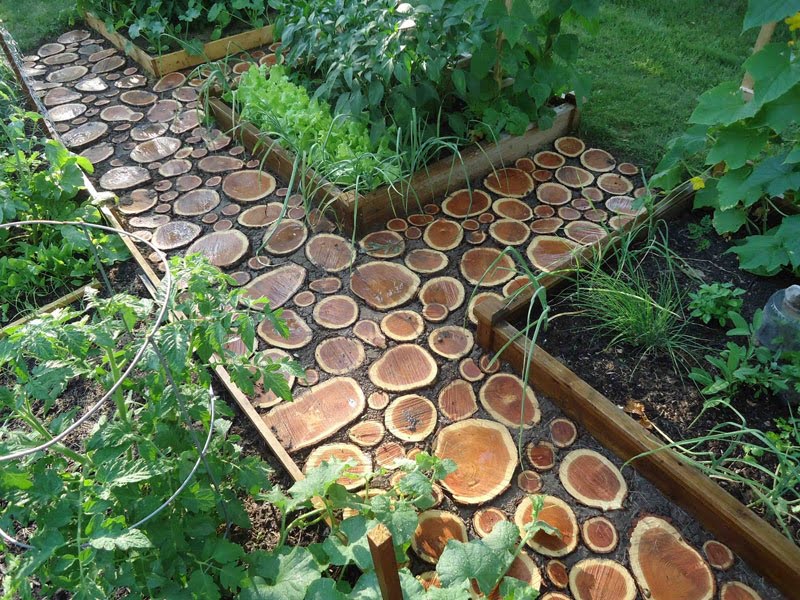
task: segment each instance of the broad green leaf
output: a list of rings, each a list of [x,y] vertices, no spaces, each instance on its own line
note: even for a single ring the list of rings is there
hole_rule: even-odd
[[[724,161],[729,169],[736,169],[745,165],[748,160],[755,159],[765,149],[769,136],[767,129],[754,129],[738,122],[718,130],[716,142],[709,152],[705,164],[712,165]]]
[[[238,597],[242,600],[303,600],[307,589],[315,581],[320,578],[319,566],[306,548],[298,546],[291,549],[283,547],[276,553],[263,558],[260,562],[259,576],[253,576],[251,587],[243,588]]]
[[[511,577],[504,577],[500,584],[499,589],[500,597],[504,600],[536,600],[539,596],[539,592],[527,582]]]
[[[123,550],[128,550],[134,548],[148,548],[153,546],[147,536],[141,531],[137,529],[129,529],[115,535],[109,533],[105,535],[100,535],[89,540],[90,546],[103,550],[112,550],[116,549]]]
[[[211,600],[216,600],[221,598],[220,591],[213,578],[208,574],[196,568],[191,574],[187,585],[195,597]]]
[[[337,589],[335,580],[328,578],[322,578],[313,582],[309,587],[304,600],[348,600],[348,596]]]
[[[721,84],[702,94],[698,101],[698,105],[690,117],[689,122],[694,124],[709,125],[728,125],[742,119],[751,117],[757,112],[758,106],[753,102],[745,102],[738,82],[730,81]]]
[[[348,542],[344,542],[336,535],[329,535],[321,545],[327,555],[331,564],[339,566],[346,566],[352,563],[363,571],[372,569],[373,565],[367,537],[368,532],[378,523],[360,515],[343,520],[340,525],[341,533],[346,536]]]
[[[759,275],[772,276],[779,272],[783,267],[789,263],[790,257],[781,240],[769,233],[765,235],[758,235],[750,236],[740,245],[731,248],[728,252],[736,254],[739,258],[739,265],[742,269]]]
[[[727,210],[714,210],[713,225],[718,234],[725,234],[734,233],[747,223],[747,214],[746,210],[736,208],[732,208]]]
[[[743,31],[775,21],[780,21],[800,11],[800,0],[749,0],[748,5],[743,24]]]
[[[773,43],[767,45],[748,59],[744,64],[745,69],[754,78],[752,103],[755,107],[759,108],[764,104],[778,98],[800,82],[800,60],[793,56],[793,50],[785,43]]]
[[[800,117],[800,85],[796,85],[784,94],[772,101],[765,104],[760,110],[754,119],[755,123],[764,125],[769,127],[779,134],[783,132],[793,124],[797,124]]]

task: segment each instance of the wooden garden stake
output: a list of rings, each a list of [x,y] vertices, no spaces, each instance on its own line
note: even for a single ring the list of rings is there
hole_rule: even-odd
[[[368,533],[368,541],[373,561],[383,600],[404,600],[400,584],[398,568],[391,534],[385,525],[379,524]]]
[[[771,39],[776,26],[776,21],[762,25],[753,49],[753,54],[754,54],[761,50]],[[752,88],[754,83],[752,76],[748,73],[746,73],[741,84],[741,90],[746,101],[750,101],[752,98],[753,92]]]

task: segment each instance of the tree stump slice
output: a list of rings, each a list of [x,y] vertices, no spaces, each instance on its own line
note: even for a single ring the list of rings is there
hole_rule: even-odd
[[[607,210],[614,212],[615,214],[627,217],[635,217],[643,214],[646,210],[643,206],[639,208],[634,208],[635,199],[632,196],[618,195],[607,198],[605,205]]]
[[[348,443],[335,443],[321,446],[312,450],[306,461],[303,471],[306,475],[312,469],[320,466],[325,462],[336,460],[343,462],[355,463],[346,469],[341,477],[335,481],[349,491],[353,491],[363,486],[366,482],[364,476],[372,471],[372,461],[359,447]]]
[[[566,565],[561,561],[557,559],[550,559],[545,566],[545,573],[549,581],[558,589],[566,589],[569,584],[569,574]]]
[[[605,173],[597,178],[597,187],[610,194],[619,196],[628,194],[632,192],[634,188],[633,184],[626,176],[612,173]]]
[[[586,546],[593,552],[600,554],[607,554],[616,549],[619,540],[616,528],[610,520],[602,516],[597,516],[590,518],[583,522],[581,529],[581,535]]]
[[[195,241],[187,250],[186,254],[201,253],[213,265],[221,268],[233,266],[242,260],[249,250],[249,241],[246,236],[239,231],[231,229],[226,231],[217,231],[206,235]]]
[[[303,319],[291,309],[284,309],[281,316],[288,330],[288,337],[284,337],[280,332],[276,330],[272,322],[268,319],[264,319],[259,325],[257,329],[258,336],[271,346],[288,350],[294,350],[302,348],[308,345],[313,340],[313,332]]]
[[[273,224],[279,217],[283,209],[282,205],[277,202],[271,202],[264,205],[257,205],[249,208],[241,212],[237,218],[237,222],[244,227],[251,228],[261,228]]]
[[[185,193],[176,200],[173,205],[173,211],[176,215],[183,216],[199,216],[209,212],[217,207],[220,203],[220,199],[219,195],[216,191],[208,189],[196,189]]]
[[[516,376],[508,373],[498,373],[491,376],[482,386],[479,393],[480,402],[490,415],[499,422],[510,427],[519,427],[521,420],[523,428],[527,429],[539,422],[541,416],[537,399],[532,389]]]
[[[576,158],[585,151],[585,145],[583,141],[576,137],[570,136],[564,136],[555,140],[554,145],[555,149],[561,154],[571,158]]]
[[[363,346],[359,341],[339,336],[327,339],[318,344],[315,350],[315,359],[322,370],[333,375],[344,375],[360,367],[366,358]]]
[[[314,236],[306,243],[305,250],[306,256],[313,265],[328,272],[339,272],[352,266],[356,256],[355,250],[350,242],[341,236],[327,233],[321,233]]]
[[[523,275],[515,278],[502,287],[502,296],[500,300],[504,298],[515,297],[524,289],[530,287],[534,284],[528,276]]]
[[[78,65],[70,66],[51,72],[47,75],[46,80],[51,83],[63,84],[78,80],[88,73],[90,71],[86,66]]]
[[[492,208],[493,212],[499,217],[519,221],[529,221],[533,216],[533,211],[527,204],[517,199],[511,198],[500,198],[493,203]]]
[[[476,533],[482,538],[489,535],[497,524],[508,520],[507,516],[502,511],[495,507],[489,507],[480,509],[473,514],[473,525]]]
[[[396,232],[388,230],[371,232],[361,239],[359,243],[360,248],[370,257],[383,259],[394,258],[402,255],[405,250],[405,242],[402,236]]]
[[[62,140],[67,148],[76,151],[89,146],[102,137],[108,132],[108,127],[105,123],[95,122],[89,122],[71,129],[62,135]]]
[[[462,542],[468,542],[468,536],[465,524],[459,516],[450,512],[438,510],[428,510],[420,513],[417,528],[412,538],[411,543],[412,548],[419,558],[431,564],[437,563],[447,544],[451,540],[456,540]]]
[[[113,191],[125,190],[137,187],[151,180],[150,172],[144,168],[136,166],[124,166],[111,169],[100,178],[99,184],[104,190]]]
[[[445,305],[434,303],[429,304],[424,304],[422,311],[422,317],[427,321],[433,323],[439,323],[446,320],[450,313],[449,309]]]
[[[476,396],[472,387],[467,381],[457,379],[449,383],[439,392],[438,401],[439,409],[446,418],[454,422],[461,421],[470,417],[477,411],[477,407]]]
[[[163,160],[174,154],[181,147],[181,142],[179,139],[170,137],[159,137],[138,144],[131,152],[130,156],[131,160],[141,164],[146,164]]]
[[[425,326],[423,319],[418,313],[410,310],[397,310],[388,314],[381,320],[380,327],[381,331],[389,338],[396,341],[412,341],[416,339],[423,333]]]
[[[81,94],[69,88],[63,87],[57,87],[47,92],[43,99],[45,107],[50,108],[58,105],[70,103],[80,100]]]
[[[543,486],[542,478],[536,471],[524,470],[517,477],[517,485],[525,494],[536,494],[540,492]]]
[[[702,549],[711,567],[717,570],[724,571],[728,570],[733,566],[735,559],[733,552],[725,545],[715,540],[708,540],[703,545]]]
[[[463,284],[457,279],[447,276],[442,276],[430,279],[422,286],[419,293],[420,301],[424,304],[441,304],[447,307],[451,314],[463,304],[465,297],[465,292]]]
[[[442,218],[432,221],[426,228],[423,235],[423,241],[431,248],[438,251],[446,251],[451,250],[457,247],[463,239],[463,230],[460,224],[454,221]]]
[[[179,159],[175,158],[164,163],[158,170],[160,176],[168,178],[176,177],[189,172],[192,167],[192,163],[185,159]]]
[[[574,565],[570,571],[569,578],[570,590],[576,600],[633,600],[637,597],[636,586],[630,573],[620,564],[612,560],[606,559],[589,558],[580,561]]]
[[[202,230],[200,226],[190,222],[184,221],[173,221],[155,229],[151,242],[156,248],[165,251],[173,250],[189,244],[199,236]]]
[[[46,58],[58,54],[62,52],[66,49],[64,44],[55,42],[53,43],[47,43],[41,46],[37,52],[37,55],[41,58]]]
[[[525,243],[531,234],[528,226],[520,221],[509,219],[500,219],[493,222],[489,227],[489,234],[494,239],[502,246],[518,246]]]
[[[386,348],[386,339],[382,333],[378,324],[371,320],[359,320],[354,326],[353,331],[354,335],[362,341],[376,348],[382,349]]]
[[[552,206],[560,206],[569,203],[572,198],[572,193],[568,188],[561,184],[552,182],[542,183],[537,189],[536,192],[537,199],[543,203]]]
[[[254,387],[254,393],[250,403],[256,408],[264,409],[273,407],[283,401],[274,392],[265,388],[263,384],[263,380],[259,378]],[[276,348],[270,348],[259,353],[273,362],[283,359],[288,359],[292,357],[286,352]],[[290,391],[297,378],[292,374],[282,369],[279,373],[285,380]]]
[[[503,301],[503,297],[495,292],[485,291],[472,295],[467,308],[467,316],[470,322],[476,325],[479,323],[474,309],[480,304],[491,298],[495,299],[502,302]]]
[[[244,165],[242,160],[233,157],[222,155],[213,155],[202,158],[197,165],[200,170],[206,173],[213,174],[223,173],[229,171],[236,171],[241,169]]]
[[[761,597],[755,590],[743,583],[738,581],[730,581],[722,584],[719,600],[761,600]]]
[[[522,198],[529,194],[534,188],[534,181],[528,173],[516,168],[504,168],[491,172],[484,180],[484,186],[491,191],[503,197]]]
[[[628,492],[627,484],[620,472],[612,462],[602,455],[594,451],[586,449],[578,449],[570,452],[562,459],[559,471],[559,478],[567,492],[582,504],[605,511],[621,509]]]
[[[429,334],[428,341],[429,347],[438,355],[449,360],[457,360],[465,356],[470,353],[474,345],[474,339],[472,333],[468,330],[460,326],[451,326],[440,327],[434,330]]]
[[[557,232],[562,226],[564,222],[560,217],[550,217],[548,218],[536,219],[531,223],[530,228],[532,232],[540,236],[544,234],[551,234]]]
[[[99,61],[94,64],[91,70],[92,74],[104,74],[118,69],[125,65],[125,58],[121,56],[116,55],[114,56],[110,56]]]
[[[402,445],[393,441],[388,441],[381,444],[375,451],[375,459],[379,466],[385,469],[392,470],[399,468],[405,459],[405,452]]]
[[[148,106],[156,103],[158,99],[157,95],[145,90],[130,90],[120,94],[119,98],[122,102],[138,108]]]
[[[302,286],[305,280],[307,272],[305,268],[293,263],[289,263],[257,277],[245,286],[245,296],[253,300],[265,298],[269,299],[269,306],[274,309],[283,306]]]
[[[419,287],[420,280],[417,275],[404,266],[397,263],[381,261],[373,261],[359,266],[354,269],[350,281],[351,291],[375,310],[384,311],[400,306],[411,300]]]
[[[362,421],[353,426],[348,432],[348,438],[354,443],[362,447],[372,447],[377,445],[383,440],[385,433],[385,428],[383,424],[377,421]]]
[[[616,166],[616,161],[613,156],[604,150],[596,148],[590,148],[583,152],[580,157],[580,163],[587,169],[599,173],[604,173],[613,170]]]
[[[552,272],[556,270],[568,267],[572,260],[577,249],[579,249],[580,245],[571,240],[554,236],[540,235],[535,237],[527,249],[526,254],[532,265],[544,272]]]
[[[264,236],[263,241],[266,250],[271,254],[278,256],[285,256],[291,254],[300,248],[305,242],[308,236],[308,230],[302,221],[291,219],[282,219],[270,225]]]
[[[555,176],[560,183],[569,188],[579,189],[584,187],[591,186],[595,181],[595,177],[588,171],[580,167],[568,165],[560,168],[556,171]]]
[[[603,227],[590,221],[574,220],[566,225],[564,229],[565,236],[581,245],[588,245],[596,243],[605,238],[608,234],[607,230]]]
[[[385,423],[387,430],[400,440],[411,442],[417,442],[426,439],[435,429],[437,421],[437,412],[432,402],[425,398],[416,394],[407,394],[399,397],[389,404],[385,411]]]
[[[533,160],[537,166],[543,169],[555,170],[563,166],[566,162],[564,156],[548,150],[542,151],[534,155]]]
[[[369,378],[378,388],[389,391],[403,392],[425,387],[434,382],[438,372],[438,367],[432,356],[423,348],[415,344],[401,344],[390,349],[369,367]]]
[[[460,271],[463,276],[470,284],[482,287],[491,287],[503,284],[512,279],[516,274],[516,266],[510,255],[504,254],[499,250],[494,248],[473,248],[464,253],[460,262]]]
[[[359,308],[356,302],[348,296],[340,295],[332,295],[321,299],[315,306],[313,312],[313,317],[316,323],[325,328],[334,330],[346,328],[356,322],[359,312]]]
[[[80,103],[66,103],[50,108],[48,111],[50,117],[53,122],[56,123],[69,121],[75,119],[87,111],[87,105]]]
[[[157,81],[153,88],[153,92],[160,93],[172,90],[181,86],[186,82],[186,78],[181,72],[174,72],[166,75]]]
[[[526,448],[526,456],[533,467],[538,471],[546,471],[552,469],[555,465],[555,448],[550,442],[540,441],[541,442],[529,444]]]
[[[412,250],[406,254],[404,261],[406,266],[413,271],[423,274],[430,274],[438,272],[442,270],[448,265],[449,261],[448,257],[441,252],[431,249],[422,248]]]
[[[135,215],[143,213],[149,210],[155,206],[158,200],[158,196],[153,190],[145,189],[138,189],[133,191],[127,196],[120,199],[118,209],[122,214],[129,215]]]
[[[441,206],[441,210],[448,216],[456,218],[464,218],[476,216],[488,210],[492,204],[491,197],[484,191],[478,189],[472,190],[466,189],[462,189],[455,192],[444,199]]]
[[[557,448],[566,448],[572,445],[577,438],[577,429],[574,423],[570,420],[566,418],[555,418],[549,425],[551,439]]]
[[[558,558],[568,555],[577,548],[578,540],[578,525],[572,509],[562,500],[554,496],[545,495],[543,507],[539,514],[538,519],[545,522],[561,533],[560,537],[556,535],[550,535],[544,531],[538,531],[533,537],[528,540],[528,544],[535,552],[549,557]],[[525,526],[532,520],[532,503],[530,497],[525,497],[515,511],[514,519],[522,535]]]
[[[274,192],[276,188],[276,180],[271,174],[258,170],[246,170],[234,172],[224,177],[222,184],[222,190],[228,197],[237,202],[249,203],[257,201],[266,197]]]

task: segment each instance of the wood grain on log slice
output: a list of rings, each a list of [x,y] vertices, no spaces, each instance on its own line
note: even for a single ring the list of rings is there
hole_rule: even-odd
[[[592,185],[595,180],[594,175],[582,168],[568,165],[562,167],[557,170],[555,175],[557,180],[562,184],[571,188],[580,188]]]
[[[147,120],[151,122],[158,123],[168,122],[173,120],[175,116],[181,108],[181,104],[175,100],[169,99],[160,100],[147,111]]]
[[[144,164],[150,163],[163,160],[174,154],[181,147],[181,142],[179,139],[170,137],[161,137],[139,143],[131,152],[130,157],[133,161]]]
[[[315,350],[315,359],[322,370],[333,375],[343,375],[360,367],[366,358],[363,346],[358,340],[338,336],[327,339],[318,344]]]
[[[534,190],[534,181],[528,173],[516,168],[505,168],[491,172],[484,180],[484,186],[491,191],[503,197],[522,198]]]
[[[631,222],[634,220],[634,217],[619,215],[615,215],[609,219],[608,224],[611,229],[616,230],[621,230]]]
[[[506,572],[506,576],[517,579],[526,583],[532,588],[536,590],[540,589],[542,581],[541,574],[537,565],[528,555],[523,549],[514,559]],[[487,596],[488,600],[501,600],[498,586]]]
[[[263,198],[273,193],[276,187],[276,180],[271,174],[258,170],[245,170],[235,172],[225,176],[222,185],[223,192],[230,198],[238,202],[254,202]]]
[[[173,206],[173,210],[176,215],[185,216],[198,216],[209,212],[217,207],[220,202],[220,196],[216,191],[208,189],[196,189],[183,194],[175,201]]]
[[[123,214],[130,215],[140,214],[149,210],[155,206],[158,200],[158,196],[153,190],[145,189],[138,189],[133,191],[127,196],[120,199],[118,206],[119,211]]]
[[[586,168],[594,172],[603,173],[613,170],[616,165],[616,161],[613,156],[604,150],[595,148],[590,148],[581,154],[580,159],[581,164]]]
[[[596,516],[585,520],[581,526],[581,534],[584,542],[591,551],[600,554],[606,554],[611,552],[617,547],[618,541],[618,535],[615,526],[610,520],[603,516]]]
[[[645,187],[644,186],[640,186],[634,190],[633,195],[636,198],[642,198],[646,196],[651,195],[650,194],[649,190]]]
[[[92,74],[104,74],[118,69],[125,65],[125,59],[121,56],[110,56],[99,61],[94,64],[91,70]]]
[[[417,275],[403,265],[385,261],[374,261],[357,266],[351,274],[350,283],[351,291],[373,308],[380,311],[388,310],[404,304],[411,300],[419,287],[420,279]]]
[[[512,279],[516,274],[516,267],[512,258],[507,254],[503,254],[500,250],[493,248],[473,248],[464,253],[460,262],[460,272],[470,284],[483,287],[491,287],[502,284]]]
[[[538,516],[539,520],[545,522],[558,531],[561,535],[551,535],[544,531],[538,531],[533,537],[528,540],[528,544],[534,551],[545,556],[559,558],[567,555],[577,548],[578,540],[578,525],[574,513],[568,504],[559,498],[546,494],[543,498],[543,507]],[[526,496],[517,508],[514,516],[514,520],[522,534],[526,525],[532,521],[532,500]]]
[[[386,348],[386,339],[383,335],[377,323],[371,320],[361,320],[356,323],[353,328],[354,335],[364,342],[374,347],[382,349]]]
[[[565,235],[570,239],[582,245],[588,245],[593,244],[605,238],[608,233],[606,229],[596,223],[588,221],[577,220],[569,223],[565,226],[564,231]]]
[[[380,467],[391,470],[399,468],[405,459],[405,452],[402,445],[393,441],[388,441],[381,444],[375,451],[375,459]]]
[[[510,427],[518,427],[521,421],[526,430],[539,422],[541,416],[537,400],[533,390],[518,377],[508,373],[498,373],[491,376],[482,386],[479,393],[480,402],[490,415],[498,421]]]
[[[256,255],[250,258],[247,262],[247,266],[252,270],[259,271],[271,266],[271,261],[268,257]],[[218,219],[218,215],[214,214],[207,214],[202,219],[204,223],[215,223]]]
[[[119,99],[123,102],[132,106],[139,107],[147,106],[155,103],[158,99],[157,95],[145,90],[130,90],[120,94]]]
[[[438,573],[435,571],[426,571],[416,576],[416,578],[420,583],[425,591],[426,591],[432,588],[441,588],[441,584]]]
[[[368,255],[375,258],[393,258],[401,255],[405,250],[405,242],[402,236],[396,232],[387,230],[383,230],[370,233],[359,241],[360,248]]]
[[[580,192],[582,197],[591,202],[597,204],[602,202],[604,197],[603,192],[599,189],[595,187],[584,187]]]
[[[628,176],[632,176],[636,175],[639,171],[638,167],[630,163],[624,162],[625,163],[620,163],[618,167],[618,171],[623,175]]]
[[[422,230],[415,226],[411,226],[404,231],[404,235],[407,239],[412,240],[416,240],[422,238]]]
[[[511,219],[519,221],[526,221],[532,218],[533,214],[532,210],[526,203],[514,198],[501,198],[492,203],[492,209],[499,217]]]
[[[607,559],[588,558],[580,561],[571,568],[569,576],[570,591],[576,600],[634,600],[637,596],[636,586],[632,577],[626,568],[617,562]],[[681,596],[673,596],[677,599]]]
[[[65,146],[71,150],[76,151],[92,144],[108,132],[108,127],[105,123],[97,122],[89,122],[69,130],[61,136]]]
[[[272,407],[278,404],[282,401],[273,391],[269,390],[264,387],[262,378],[259,379],[254,386],[254,393],[251,402],[254,407],[263,409]],[[283,359],[288,359],[292,357],[286,352],[276,348],[270,348],[257,354],[265,357],[271,362],[276,362]],[[285,380],[290,391],[297,379],[294,375],[282,368],[278,373]]]
[[[567,206],[558,208],[558,217],[566,221],[573,221],[577,220],[581,218],[581,213],[574,208]]]
[[[494,222],[496,218],[493,213],[487,212],[479,215],[478,219],[479,223],[484,224],[490,224]]]
[[[480,292],[472,296],[468,304],[467,312],[467,316],[470,322],[477,325],[478,321],[475,311],[476,306],[490,298],[495,299],[499,301],[503,300],[502,296],[494,292]]]
[[[89,70],[86,66],[78,65],[70,66],[51,72],[47,75],[46,80],[51,83],[57,83],[61,84],[75,81],[81,78],[89,72]]]
[[[470,382],[476,382],[481,380],[485,375],[475,361],[471,358],[464,358],[459,364],[459,373],[462,378]]]
[[[591,209],[593,205],[590,201],[583,197],[579,197],[572,200],[570,206],[578,210],[583,211]]]
[[[342,295],[333,295],[321,299],[315,306],[313,312],[313,318],[317,324],[328,329],[341,329],[352,325],[358,318],[359,308],[356,302],[348,296]]]
[[[548,182],[540,185],[536,191],[536,196],[539,201],[549,205],[556,206],[567,204],[572,198],[572,192],[566,187],[558,183]]]
[[[446,418],[454,422],[463,420],[472,416],[477,410],[476,396],[472,387],[467,381],[456,379],[445,386],[440,392],[438,396],[438,401],[439,409]]]
[[[552,180],[553,176],[553,172],[549,170],[543,169],[536,169],[532,174],[534,181],[540,183],[544,183]]]
[[[369,367],[369,377],[373,384],[383,390],[400,392],[409,391],[430,385],[435,380],[438,373],[438,367],[432,356],[423,348],[415,344],[402,344],[388,350],[376,361]]]
[[[563,224],[563,219],[556,217],[549,217],[551,218],[536,219],[531,223],[530,228],[532,232],[538,235],[555,233]]]
[[[478,536],[482,538],[489,535],[497,524],[508,520],[507,516],[502,511],[495,507],[489,507],[480,509],[473,514],[473,525]]]
[[[619,215],[634,217],[644,213],[646,209],[642,206],[636,209],[633,204],[637,202],[632,196],[613,196],[608,198],[605,204],[607,209]]]
[[[408,222],[412,225],[418,227],[423,227],[433,222],[435,218],[431,215],[425,214],[412,214],[407,217]]]
[[[536,169],[536,165],[532,159],[527,157],[523,157],[515,160],[515,167],[528,173],[532,173]]]
[[[531,443],[526,447],[525,452],[526,456],[533,467],[538,471],[546,471],[552,469],[555,464],[555,447],[549,442],[545,441],[541,441],[537,443]]]
[[[468,536],[465,524],[457,514],[440,510],[428,510],[420,513],[417,527],[411,541],[412,548],[417,556],[424,561],[433,564],[437,563],[447,544],[451,540],[456,540],[460,542],[468,542]]]
[[[617,467],[604,456],[594,451],[586,449],[578,449],[571,452],[564,457],[559,468],[559,477],[567,492],[583,504],[606,511],[621,509],[628,490],[626,482]]]
[[[307,290],[297,293],[293,298],[293,302],[299,307],[304,308],[312,305],[316,301],[316,297],[313,292]]]
[[[80,155],[89,160],[94,166],[106,160],[114,154],[114,145],[107,143],[100,143],[81,152]]]
[[[540,600],[574,600],[570,596],[564,593],[556,591],[552,591],[554,592],[549,592],[540,597]]]
[[[761,597],[755,590],[743,583],[738,581],[730,581],[722,584],[719,600],[761,600]]]
[[[338,272],[348,268],[353,264],[356,254],[351,242],[340,236],[327,233],[322,233],[314,236],[306,243],[305,253],[309,261],[317,267],[329,272]]]
[[[551,272],[558,269],[568,268],[573,258],[574,252],[581,246],[572,240],[553,236],[540,235],[535,237],[527,249],[527,256],[530,261],[535,267],[544,272]]]
[[[239,231],[231,229],[226,231],[217,231],[206,235],[197,240],[187,249],[186,254],[201,253],[212,265],[222,268],[234,265],[241,261],[249,250],[249,239]]]
[[[173,99],[185,103],[189,103],[198,100],[199,94],[197,90],[191,87],[185,86],[176,89],[172,91],[171,95]]]
[[[78,117],[87,111],[87,105],[80,103],[66,103],[51,108],[47,111],[51,120],[55,123],[70,121]]]
[[[429,274],[435,273],[443,269],[448,265],[449,261],[448,257],[443,253],[435,250],[424,248],[412,250],[405,255],[404,262],[409,269],[418,273]]]
[[[204,111],[195,108],[184,110],[175,116],[171,123],[169,128],[171,132],[179,135],[187,132],[197,127],[200,122],[204,117]]]
[[[610,194],[617,195],[626,195],[633,191],[634,187],[631,181],[626,177],[622,175],[611,173],[606,173],[598,177],[597,182],[597,186],[602,190]]]
[[[223,219],[216,222],[213,227],[214,231],[224,231],[228,230],[232,228],[232,222],[227,219]]]
[[[591,209],[586,211],[583,215],[585,219],[591,222],[598,223],[604,223],[608,218],[608,214],[605,210],[599,209]]]
[[[130,133],[131,139],[138,142],[150,140],[162,136],[168,129],[167,125],[162,123],[145,123],[147,124],[138,125],[132,128]]]
[[[544,169],[550,169],[554,170],[559,168],[565,164],[565,158],[561,155],[551,151],[541,151],[534,155],[533,160],[536,165]]]
[[[445,305],[434,303],[425,304],[421,312],[422,316],[426,321],[434,323],[439,323],[446,320],[450,313],[449,309]]]
[[[155,247],[161,250],[167,251],[182,247],[190,243],[199,236],[202,230],[200,226],[190,222],[184,221],[173,221],[157,228],[154,232],[151,242]]]
[[[378,444],[383,440],[385,433],[385,428],[383,424],[377,421],[362,421],[353,426],[348,432],[348,438],[354,443],[363,447],[372,447]]]
[[[532,279],[527,276],[520,276],[515,278],[503,286],[502,291],[502,298],[515,297],[520,293],[520,290],[527,289],[533,285]]]
[[[462,228],[466,231],[476,231],[480,228],[480,224],[477,220],[469,218],[461,222]]]
[[[551,421],[549,425],[550,435],[554,445],[558,448],[566,448],[572,445],[577,438],[577,429],[574,423],[570,420],[561,416]]]
[[[315,369],[306,369],[303,377],[298,380],[299,384],[304,386],[309,387],[316,385],[319,381],[319,372]]]
[[[583,141],[578,138],[571,136],[564,136],[555,140],[554,146],[557,151],[565,156],[573,158],[578,157],[585,149],[585,145]]]
[[[486,241],[487,237],[487,233],[480,231],[474,231],[468,233],[466,237],[467,242],[472,245],[479,245]]]
[[[678,531],[665,520],[654,516],[646,516],[639,520],[631,534],[629,550],[630,567],[643,595],[653,600],[663,600],[679,598],[683,600],[712,600],[715,592],[715,578],[710,568],[698,552],[684,541]]]
[[[385,412],[385,423],[387,430],[400,440],[411,442],[417,442],[426,439],[435,429],[437,421],[437,413],[433,403],[429,400],[416,394],[402,395],[388,405]]]
[[[77,61],[79,58],[79,54],[72,52],[66,52],[48,57],[46,57],[42,62],[49,66],[59,66],[68,64]]]
[[[444,251],[452,250],[460,244],[463,238],[463,230],[459,223],[448,219],[438,219],[429,224],[425,230],[423,236],[423,240],[427,245],[435,250]]]
[[[307,459],[303,471],[306,475],[310,470],[330,461],[335,460],[353,464],[345,469],[342,476],[335,481],[349,491],[355,490],[363,486],[366,481],[363,476],[372,471],[372,461],[359,447],[348,443],[335,443],[321,446],[312,450]]]
[[[428,337],[428,343],[430,348],[437,354],[449,360],[457,360],[465,356],[470,353],[474,345],[474,339],[472,333],[463,327],[450,325],[437,328],[432,331]]]
[[[244,271],[239,271],[229,274],[234,281],[234,286],[239,287],[243,286],[251,280],[251,276],[248,272]]]
[[[490,374],[494,374],[499,370],[500,366],[500,361],[495,359],[495,355],[483,354],[479,360],[479,366],[485,373]]]
[[[724,571],[729,569],[733,566],[735,558],[733,552],[725,545],[715,540],[708,540],[703,544],[702,549],[710,565],[715,569]]]
[[[75,102],[81,98],[81,94],[69,88],[63,87],[58,87],[51,90],[44,96],[43,101],[44,105],[48,108],[63,104]]]
[[[129,225],[132,227],[139,227],[155,229],[156,228],[166,224],[170,221],[170,217],[166,215],[156,214],[156,215],[134,216],[129,221]]]
[[[115,87],[119,89],[131,89],[145,86],[147,83],[147,79],[145,76],[138,74],[122,77],[115,81]]]
[[[488,210],[492,203],[491,197],[484,191],[477,189],[472,190],[466,189],[461,189],[446,197],[441,206],[442,211],[450,217],[461,218],[476,216]]]
[[[239,170],[243,167],[243,161],[233,157],[222,155],[211,155],[201,159],[197,165],[200,170],[204,172],[213,174]]]
[[[480,419],[467,419],[444,427],[439,433],[434,443],[433,454],[442,459],[448,458],[456,462],[456,470],[445,477],[440,483],[452,494],[455,501],[464,504],[482,504],[504,492],[509,487],[517,461],[517,452],[513,439],[504,426],[492,421]]]
[[[307,272],[305,268],[294,263],[288,263],[257,277],[245,286],[245,296],[252,300],[268,299],[270,308],[274,309],[283,306],[301,287],[305,280]],[[259,311],[262,305],[257,305]]]
[[[92,78],[83,80],[75,84],[75,89],[81,92],[90,93],[96,93],[104,91],[108,89],[108,85],[99,77]]]
[[[530,231],[527,225],[521,221],[509,219],[500,219],[489,225],[489,234],[502,246],[517,246],[526,242],[530,234]]]
[[[569,575],[566,565],[561,561],[557,559],[550,559],[545,566],[545,573],[549,581],[558,589],[566,589],[569,584]]]
[[[291,219],[282,219],[271,225],[265,233],[263,239],[265,249],[271,254],[278,256],[283,256],[288,255],[294,252],[302,246],[308,237],[308,230],[302,221]]]
[[[542,479],[540,475],[534,471],[528,470],[523,470],[517,477],[517,485],[525,494],[535,494],[540,492],[543,486]]]
[[[424,322],[421,316],[416,312],[409,310],[397,310],[387,315],[381,320],[380,327],[382,332],[388,337],[396,341],[412,341],[421,335],[425,328]]]
[[[79,43],[84,42],[89,39],[91,35],[87,30],[72,30],[65,33],[61,35],[57,38],[57,42],[61,44],[75,44]]]
[[[113,105],[102,110],[99,115],[101,120],[114,123],[117,122],[137,122],[143,118],[143,113],[135,111],[128,107],[123,105]]]
[[[189,172],[193,166],[191,162],[185,159],[179,159],[175,158],[168,161],[161,165],[158,170],[160,176],[169,178],[178,176]]]
[[[153,90],[154,92],[159,93],[172,90],[183,85],[186,81],[186,77],[180,72],[173,72],[164,76],[154,85]]]
[[[405,231],[408,227],[407,223],[404,219],[400,218],[393,218],[386,222],[386,228],[391,231],[401,232]]]
[[[135,166],[124,166],[111,169],[101,176],[99,183],[100,187],[106,190],[113,191],[124,190],[137,187],[151,180],[150,172],[146,168]]]
[[[279,217],[283,209],[282,204],[275,202],[271,202],[264,205],[256,205],[245,210],[237,217],[237,222],[244,227],[253,228],[259,228],[268,226],[275,222]]]
[[[44,58],[55,55],[64,51],[65,49],[65,45],[57,42],[47,43],[41,46],[37,52],[39,57]]]
[[[377,410],[381,410],[385,409],[389,402],[389,395],[384,392],[379,391],[371,393],[368,399],[368,404],[371,409]]]

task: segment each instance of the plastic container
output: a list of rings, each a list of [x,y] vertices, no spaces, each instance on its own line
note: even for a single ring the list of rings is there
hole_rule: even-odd
[[[756,338],[760,344],[774,351],[800,351],[800,285],[793,285],[777,292],[771,296],[764,308],[762,325],[756,333]]]

